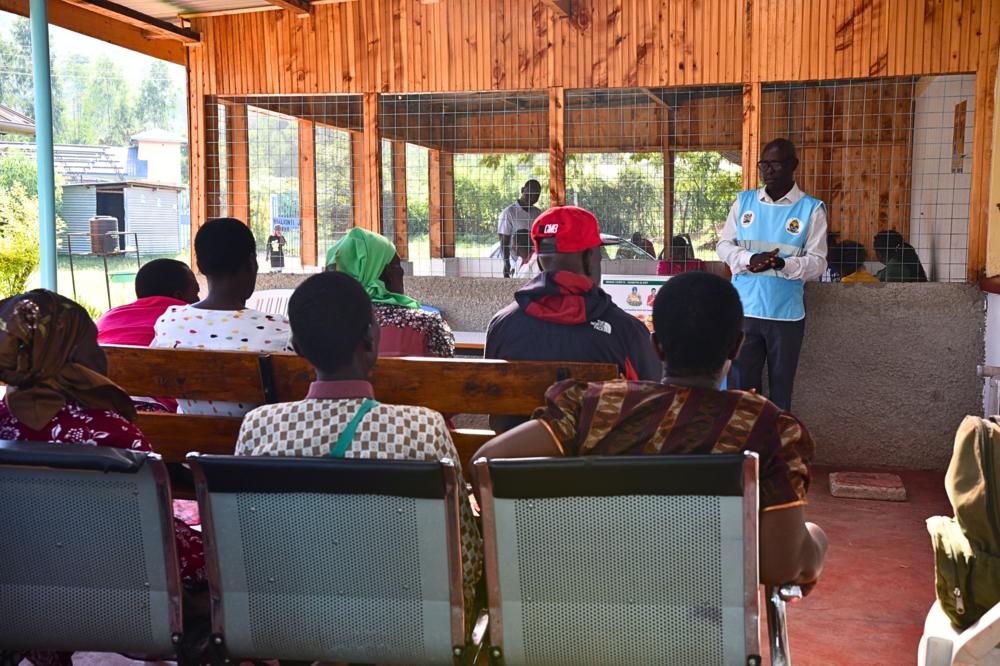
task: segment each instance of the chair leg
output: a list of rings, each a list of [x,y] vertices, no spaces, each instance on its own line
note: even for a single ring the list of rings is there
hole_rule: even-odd
[[[786,619],[786,603],[781,595],[780,589],[776,587],[767,587],[765,591],[768,632],[772,666],[791,666],[791,659],[789,650]]]

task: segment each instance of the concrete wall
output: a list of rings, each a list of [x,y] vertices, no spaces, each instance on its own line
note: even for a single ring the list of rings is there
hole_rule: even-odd
[[[981,414],[983,402],[982,383],[976,376],[976,365],[983,362],[985,329],[984,296],[977,286],[961,284],[873,284],[809,283],[806,290],[807,330],[793,401],[793,411],[810,428],[817,442],[817,462],[842,466],[885,466],[944,469],[950,458],[954,432],[964,414]],[[484,330],[494,312],[512,301],[513,292],[525,281],[478,278],[407,277],[407,294],[441,309],[455,330]],[[1000,366],[1000,296],[994,296],[991,323],[998,328],[990,343],[990,357]],[[291,287],[302,278],[294,275],[260,275],[258,289]]]
[[[975,373],[984,353],[984,296],[977,286],[960,284],[910,284],[854,285],[836,284],[807,284],[807,332],[793,399],[793,411],[807,424],[817,440],[817,461],[840,465],[875,465],[945,469],[951,456],[954,431],[964,415],[982,413],[982,384]]]

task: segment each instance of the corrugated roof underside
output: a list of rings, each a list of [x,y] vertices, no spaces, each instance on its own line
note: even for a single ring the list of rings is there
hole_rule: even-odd
[[[269,3],[264,0],[176,0],[172,1],[162,0],[120,0],[119,4],[147,15],[176,24],[180,24],[179,15],[228,11],[264,7],[268,7]]]

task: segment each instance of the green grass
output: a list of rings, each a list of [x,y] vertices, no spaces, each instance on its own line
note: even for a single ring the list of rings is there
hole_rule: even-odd
[[[69,256],[59,255],[57,259],[57,286],[59,293],[74,299],[86,308],[95,318],[109,309],[107,289],[105,285],[103,262],[100,257],[74,255],[73,260],[76,288],[74,297],[73,281],[70,270]],[[135,300],[134,275],[128,277],[122,276],[123,282],[110,282],[111,307],[115,307]],[[135,254],[129,254],[108,257],[108,273],[127,272],[133,273],[137,270]],[[177,254],[157,255],[141,255],[142,264],[157,258],[172,258],[188,263],[189,253],[185,251]],[[29,278],[28,289],[38,288],[41,282],[37,272]]]

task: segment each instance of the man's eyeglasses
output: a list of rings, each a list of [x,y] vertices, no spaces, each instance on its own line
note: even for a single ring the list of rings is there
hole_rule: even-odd
[[[778,171],[782,170],[787,162],[787,160],[762,160],[757,163],[758,168],[762,171],[766,170],[771,171]]]

